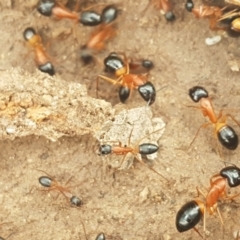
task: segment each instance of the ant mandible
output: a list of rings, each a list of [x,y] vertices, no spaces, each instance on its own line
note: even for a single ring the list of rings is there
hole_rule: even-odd
[[[200,86],[196,86],[190,89],[189,90],[189,95],[191,99],[195,102],[200,102],[200,107],[190,106],[188,107],[193,107],[201,110],[204,117],[208,117],[210,121],[210,123],[206,123],[200,126],[194,138],[190,144],[190,147],[196,138],[201,128],[203,128],[207,127],[212,124],[214,125],[214,132],[222,146],[230,150],[234,150],[237,148],[238,144],[238,137],[233,128],[226,124],[226,121],[229,116],[240,128],[240,124],[236,121],[234,117],[229,114],[222,115],[222,109],[217,117],[216,114],[215,114],[211,99],[208,97],[208,93],[205,88],[204,88]]]
[[[55,71],[53,66],[51,62],[50,61],[48,54],[47,54],[42,42],[42,38],[36,32],[32,27],[29,27],[25,29],[23,34],[24,38],[32,48],[35,54],[35,61],[37,65],[39,70],[43,72],[47,73],[52,76],[55,74]]]
[[[150,167],[139,158],[138,155],[139,154],[146,156],[157,152],[159,148],[156,144],[151,143],[147,143],[139,144],[145,137],[144,137],[137,142],[134,146],[131,146],[130,143],[131,135],[133,130],[132,128],[128,141],[128,145],[122,146],[121,142],[117,145],[104,144],[99,146],[99,155],[106,155],[111,154],[120,155],[124,155],[122,159],[121,158],[120,166],[122,165],[127,155],[128,154],[132,154],[139,162],[148,167],[154,172],[156,173],[167,181],[170,181],[164,177],[164,176],[154,169]],[[161,128],[151,133],[151,134],[159,131],[163,129]]]
[[[109,73],[113,73],[117,78],[116,80],[103,75],[99,75],[98,77],[111,83],[114,85],[120,85],[119,95],[120,101],[124,103],[130,95],[133,89],[137,89],[143,99],[150,105],[155,102],[156,95],[156,91],[154,85],[148,81],[148,74],[136,74],[130,73],[130,65],[128,59],[124,53],[121,53],[123,59],[116,53],[110,53],[109,56],[104,59],[105,71]],[[150,69],[152,65],[148,60],[147,62],[143,62],[143,67],[145,66]],[[98,80],[97,82],[97,89],[98,87]]]
[[[67,186],[69,187],[63,186],[47,173],[41,170],[37,170],[46,174],[46,176],[42,176],[38,179],[40,184],[43,186],[48,188],[47,190],[43,189],[40,191],[59,191],[66,199],[70,201],[71,204],[80,207],[78,206],[82,205],[82,201],[76,196],[72,195],[71,191],[70,193],[70,188],[74,187],[72,186]],[[67,185],[72,178],[71,176],[66,183],[65,185]],[[58,195],[57,196],[58,198]]]

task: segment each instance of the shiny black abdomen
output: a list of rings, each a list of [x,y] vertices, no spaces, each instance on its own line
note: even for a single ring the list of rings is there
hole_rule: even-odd
[[[145,155],[152,154],[158,151],[159,147],[157,145],[150,143],[145,143],[140,145],[139,146],[139,153]]]
[[[230,150],[235,150],[237,148],[238,144],[238,137],[234,130],[234,129],[227,125],[226,125],[220,129],[217,134],[218,138],[218,139],[222,145],[226,148]]]
[[[182,208],[177,212],[176,219],[176,227],[179,232],[183,232],[191,229],[196,226],[202,217],[203,214],[202,214],[201,210],[196,201],[192,200],[194,201],[191,201],[182,206]]]
[[[149,105],[153,104],[155,102],[156,96],[156,91],[154,85],[150,82],[148,82],[144,84],[143,85],[138,87],[138,91],[143,99],[147,102],[149,103]]]

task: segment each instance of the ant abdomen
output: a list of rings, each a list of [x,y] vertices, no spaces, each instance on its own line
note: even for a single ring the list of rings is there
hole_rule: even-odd
[[[230,150],[235,150],[237,148],[238,144],[238,137],[233,128],[227,125],[224,126],[218,130],[217,135],[220,142],[224,147]]]
[[[159,147],[157,145],[150,143],[145,143],[140,145],[139,146],[139,153],[145,155],[152,154],[158,151]]]

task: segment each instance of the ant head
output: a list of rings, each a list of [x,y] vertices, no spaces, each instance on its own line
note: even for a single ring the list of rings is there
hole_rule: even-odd
[[[72,196],[70,200],[70,203],[73,205],[78,207],[82,205],[82,203],[81,199],[80,199],[76,196]]]
[[[38,177],[40,178],[38,179],[40,184],[45,187],[51,187],[52,181],[52,179],[50,177],[46,176],[40,176],[42,177]]]
[[[105,240],[106,239],[104,233],[99,233],[101,234],[98,234],[95,240]]]
[[[122,103],[125,103],[129,97],[130,95],[131,90],[127,87],[121,86],[119,89],[119,93],[118,91],[119,95],[119,98]]]
[[[177,18],[175,16],[172,12],[168,11],[170,12],[166,12],[165,16],[164,14],[166,20],[170,22],[175,20]]]
[[[27,41],[31,39],[35,34],[36,36],[36,31],[31,27],[29,27],[25,29],[23,33],[24,39]]]
[[[82,11],[80,17],[79,22],[86,26],[95,26],[99,25],[102,21],[101,15],[97,13],[94,11]]]
[[[150,60],[145,59],[147,60],[142,60],[142,66],[148,70],[151,70],[154,66],[153,62]]]
[[[53,7],[55,6],[55,0],[41,0],[37,9],[39,13],[45,16],[49,16],[47,17],[51,16]]]
[[[105,71],[108,72],[113,73],[117,73],[115,72],[125,67],[124,64],[123,60],[119,57],[118,56],[116,53],[111,53],[109,56],[104,59]]]
[[[228,183],[230,187],[236,187],[240,185],[240,169],[238,167],[234,166],[229,166],[224,168],[220,171],[220,175],[225,178],[227,178]]]
[[[102,22],[106,24],[108,24],[112,22],[117,18],[118,14],[118,10],[114,5],[111,5],[107,6],[103,9],[102,14]]]
[[[180,232],[183,232],[191,229],[195,227],[195,226],[201,219],[203,214],[201,210],[201,206],[199,206],[199,203],[193,200],[188,202],[184,205],[182,207],[177,213],[176,218],[176,222],[175,220],[177,230]]]
[[[194,4],[192,0],[187,0],[186,4],[185,5],[185,9],[190,12],[191,12],[194,7]]]
[[[112,152],[112,148],[111,145],[106,145],[108,144],[104,145],[101,145],[99,148],[99,155],[106,155],[111,153]]]
[[[47,73],[51,76],[53,76],[55,73],[54,67],[53,67],[52,63],[48,62],[47,63],[39,66],[38,69],[43,72],[46,73]]]
[[[206,98],[208,97],[208,93],[206,89],[200,86],[196,86],[190,89],[189,90],[189,95],[191,99],[195,102],[199,102],[201,98]]]
[[[138,91],[143,99],[150,105],[154,103],[156,98],[156,91],[154,86],[151,82],[147,82],[141,86],[138,87]]]

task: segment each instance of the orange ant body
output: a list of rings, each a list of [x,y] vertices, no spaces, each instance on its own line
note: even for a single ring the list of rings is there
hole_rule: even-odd
[[[208,92],[204,88],[199,86],[195,86],[189,90],[189,95],[191,99],[195,102],[199,102],[201,106],[197,107],[194,107],[201,110],[204,117],[208,117],[210,121],[210,123],[208,123],[201,125],[196,134],[190,145],[190,147],[196,138],[201,128],[206,127],[212,124],[214,125],[214,132],[221,144],[226,148],[230,150],[234,150],[237,148],[238,144],[238,137],[233,128],[232,128],[228,125],[226,123],[227,118],[229,117],[239,126],[240,126],[238,122],[234,119],[234,117],[229,114],[222,115],[222,109],[217,117],[216,115],[211,101],[211,100],[208,96]],[[189,107],[193,107],[195,106],[191,106]]]
[[[120,141],[118,145],[114,145],[104,144],[99,147],[99,155],[106,155],[111,154],[120,155],[124,155],[121,161],[120,166],[121,166],[125,159],[128,153],[132,154],[139,162],[149,167],[148,165],[141,160],[140,159],[138,156],[138,154],[144,155],[144,156],[152,154],[157,152],[159,148],[157,145],[151,143],[147,143],[139,144],[145,137],[139,140],[134,146],[130,146],[130,140],[133,129],[132,130],[130,134],[128,142],[128,146],[122,146],[121,142],[120,144]],[[149,168],[163,178],[167,181],[168,181],[166,178],[154,169],[153,168]],[[155,132],[162,130],[160,129],[156,131]]]
[[[47,173],[41,170],[37,170],[46,174],[46,176],[43,176],[39,177],[39,183],[43,186],[49,188],[45,190],[46,189],[40,190],[43,191],[58,191],[68,200],[70,200],[70,202],[72,205],[79,206],[82,204],[81,200],[70,192],[70,188],[74,187],[72,186],[67,186],[69,187],[63,186]],[[70,181],[72,177],[70,177],[66,183],[66,186],[69,181]],[[58,198],[58,195],[57,196]]]
[[[217,30],[222,29],[226,30],[225,28],[221,28],[217,26],[218,21],[220,20],[223,15],[223,10],[227,7],[222,8],[215,6],[210,6],[202,4],[199,8],[195,8],[193,3],[192,0],[187,0],[186,4],[185,5],[186,10],[193,13],[196,17],[197,18],[205,18],[209,20],[209,28],[212,30]]]
[[[99,75],[99,79],[100,78],[109,82],[115,85],[119,85],[121,86],[119,94],[120,100],[124,103],[130,95],[131,91],[137,88],[142,98],[146,101],[151,105],[155,100],[156,96],[156,92],[155,88],[152,83],[148,81],[148,74],[134,74],[130,72],[131,63],[129,63],[128,59],[124,53],[122,54],[123,58],[119,57],[116,53],[112,53],[104,60],[105,70],[107,72],[112,73],[118,78],[115,80],[104,75]],[[144,61],[142,66],[150,70],[152,64],[149,60],[147,65],[144,65]]]
[[[217,211],[222,225],[223,225],[223,221],[219,210],[217,206],[217,202],[219,199],[230,200],[240,195],[240,193],[236,194],[237,195],[230,196],[227,194],[227,190],[228,186],[231,187],[236,187],[240,185],[240,169],[235,166],[229,166],[231,167],[226,167],[221,170],[219,174],[213,175],[210,180],[210,187],[206,196],[197,188],[198,194],[200,193],[204,196],[205,200],[204,202],[200,200],[196,200],[190,201],[184,205],[182,207],[178,212],[176,218],[176,227],[179,232],[183,232],[193,228],[201,237],[201,235],[195,227],[197,223],[201,220],[202,216],[204,216],[204,232],[205,230],[205,215],[207,211],[211,215]]]
[[[85,45],[81,47],[81,58],[85,64],[89,64],[92,60],[93,58],[93,54],[98,52],[104,49],[107,41],[116,35],[117,31],[116,30],[112,24],[109,24],[105,25],[101,25],[91,33],[91,35],[89,39]]]
[[[47,54],[42,42],[42,38],[36,32],[33,28],[29,27],[25,29],[23,35],[25,39],[32,48],[35,54],[35,61],[37,65],[39,70],[43,72],[47,73],[52,76],[53,75],[55,74],[54,68],[51,62],[50,61],[48,54]]]

